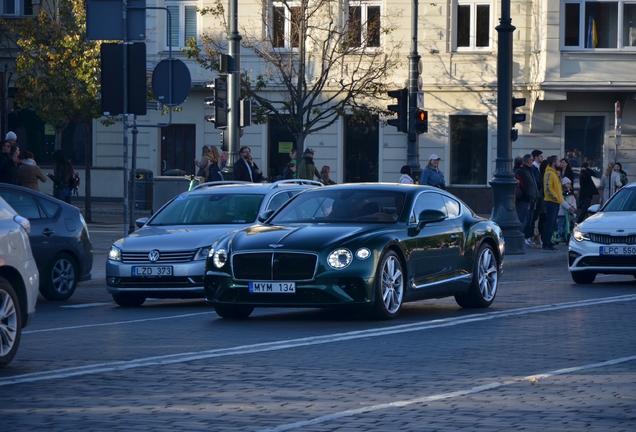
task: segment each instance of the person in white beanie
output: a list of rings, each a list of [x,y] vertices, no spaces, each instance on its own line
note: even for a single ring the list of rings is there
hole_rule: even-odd
[[[442,189],[446,189],[446,187],[443,173],[439,169],[439,164],[440,158],[435,154],[431,154],[426,168],[422,171],[422,175],[421,179],[420,184],[425,185],[433,186]]]
[[[15,144],[17,140],[17,136],[13,131],[9,131],[6,135],[5,140],[10,142],[12,146],[15,145]]]
[[[557,233],[556,243],[568,242],[571,229],[571,219],[570,215],[575,215],[577,208],[576,203],[576,199],[573,194],[571,181],[568,177],[565,177],[561,180],[562,186],[563,201],[560,205],[557,218]],[[572,216],[572,222],[574,219]]]

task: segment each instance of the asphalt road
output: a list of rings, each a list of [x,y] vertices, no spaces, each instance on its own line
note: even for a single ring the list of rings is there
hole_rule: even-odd
[[[24,331],[20,350],[10,367],[0,370],[0,430],[66,430],[277,431],[418,431],[449,430],[633,431],[636,424],[636,280],[630,277],[600,276],[593,285],[573,285],[563,260],[508,268],[503,276],[495,303],[487,310],[461,310],[451,298],[406,304],[400,317],[392,321],[368,321],[359,315],[329,310],[257,309],[247,321],[223,320],[201,301],[148,300],[141,308],[125,309],[115,306],[97,274],[106,252],[96,247],[94,280],[81,285],[69,301],[58,303],[40,300],[33,323]],[[91,227],[93,243],[105,243],[122,235],[118,229]]]

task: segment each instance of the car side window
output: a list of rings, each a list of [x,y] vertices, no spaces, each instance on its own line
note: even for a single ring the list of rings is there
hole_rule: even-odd
[[[43,216],[37,203],[33,197],[27,194],[18,191],[8,190],[2,190],[0,193],[7,203],[21,216],[30,220],[41,219]]]
[[[451,198],[444,195],[441,196],[444,201],[447,213],[449,218],[453,218],[459,216],[460,212],[460,206],[459,202]]]
[[[413,207],[413,210],[409,221],[412,223],[417,223],[417,218],[422,211],[427,210],[437,210],[442,212],[448,216],[448,213],[443,199],[441,195],[437,193],[433,192],[427,192],[419,195]]]
[[[60,205],[50,200],[39,198],[38,201],[43,209],[45,214],[46,214],[46,217],[50,218],[54,218],[59,213],[61,209]]]
[[[290,197],[290,196],[289,192],[285,191],[277,194],[272,197],[269,202],[266,209],[264,210],[276,210],[282,206]]]

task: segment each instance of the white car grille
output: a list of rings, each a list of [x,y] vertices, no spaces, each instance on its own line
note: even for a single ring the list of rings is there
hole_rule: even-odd
[[[590,233],[590,240],[596,243],[608,245],[615,244],[626,244],[631,245],[636,244],[636,235],[626,235],[620,236],[604,234]]]

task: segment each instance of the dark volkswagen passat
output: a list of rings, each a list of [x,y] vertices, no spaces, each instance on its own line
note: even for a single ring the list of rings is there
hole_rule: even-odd
[[[244,318],[250,315],[255,307],[310,307],[363,306],[379,318],[392,318],[397,316],[405,302],[453,295],[460,306],[470,308],[486,308],[495,298],[504,258],[504,241],[498,224],[479,217],[454,195],[425,185],[371,184],[345,184],[310,190],[297,195],[277,212],[267,212],[259,217],[262,223],[226,234],[211,247],[206,265],[205,288],[206,300],[220,316],[228,318]]]
[[[93,261],[93,251],[87,226],[78,208],[67,203],[30,189],[7,184],[0,184],[0,196],[21,216],[29,220],[31,227],[29,237],[32,250],[40,275],[40,292],[47,300],[65,300],[71,297],[76,289],[78,281],[90,280]]]
[[[180,194],[165,205],[148,220],[144,219],[141,229],[127,237],[117,241],[112,245],[106,265],[106,274],[108,290],[117,304],[124,307],[140,306],[148,298],[202,298],[205,263],[210,246],[224,233],[254,224],[259,213],[272,209],[277,209],[292,196],[306,189],[322,185],[317,182],[285,180],[271,184],[258,184],[242,182],[216,182],[199,185],[194,190]]]

